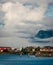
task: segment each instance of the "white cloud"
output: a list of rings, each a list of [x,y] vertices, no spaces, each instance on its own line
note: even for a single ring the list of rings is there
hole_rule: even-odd
[[[9,2],[2,4],[2,9],[4,13],[5,11],[4,21],[5,19],[5,28],[8,28],[6,29],[11,28],[17,25],[25,25],[25,22],[22,22],[27,20],[28,21],[36,21],[40,20],[45,16],[43,16],[45,12],[45,8],[44,8],[41,6],[37,8],[35,8],[32,10],[29,8],[24,7],[23,5],[18,2],[15,3]]]
[[[29,45],[39,45],[39,43],[31,44],[33,43],[28,41],[32,39],[27,38],[29,39],[23,39],[34,35],[35,35],[36,32],[41,29],[47,29],[47,27],[49,27],[44,25],[48,23],[48,24],[50,27],[52,23],[53,26],[52,22],[52,20],[50,25],[50,22],[47,22],[51,19],[45,20],[47,19],[42,19],[46,17],[45,16],[44,14],[46,11],[49,3],[53,1],[51,0],[52,1],[48,0],[3,0],[1,1],[0,2],[4,1],[3,2],[5,3],[1,3],[0,6],[0,12],[1,10],[4,14],[5,15],[1,16],[2,20],[5,20],[3,21],[5,25],[4,26],[2,30],[2,32],[0,29],[1,33],[0,31],[0,43],[1,41],[0,45],[6,45],[7,47],[7,45],[15,47],[14,46],[16,47],[17,45],[19,48],[19,45],[22,45],[20,47]],[[22,4],[26,3],[28,3],[26,2],[32,3],[33,7],[32,5],[32,9],[31,7],[27,7]],[[35,3],[36,5],[37,3],[38,7],[36,7]],[[20,32],[22,33],[19,33]]]

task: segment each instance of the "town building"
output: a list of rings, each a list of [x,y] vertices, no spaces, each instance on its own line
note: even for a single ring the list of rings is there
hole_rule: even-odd
[[[7,49],[9,52],[11,49],[11,47],[0,47],[0,52],[2,52]]]
[[[39,49],[41,50],[39,51],[44,51],[53,52],[53,47],[44,47]]]

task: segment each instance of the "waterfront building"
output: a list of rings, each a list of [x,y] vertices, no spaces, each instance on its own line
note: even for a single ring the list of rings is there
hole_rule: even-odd
[[[0,52],[2,52],[7,49],[9,52],[11,49],[11,47],[0,47]]]

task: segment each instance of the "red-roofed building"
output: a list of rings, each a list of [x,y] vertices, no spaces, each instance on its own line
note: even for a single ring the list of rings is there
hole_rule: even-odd
[[[0,52],[2,52],[7,49],[8,51],[12,48],[10,47],[0,47]]]

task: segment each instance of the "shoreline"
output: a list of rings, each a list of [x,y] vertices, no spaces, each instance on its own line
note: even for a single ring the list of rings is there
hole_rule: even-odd
[[[0,54],[1,55],[16,55],[22,57],[22,56],[26,56],[31,57],[29,56],[33,57],[31,56],[36,57],[53,57],[53,56],[42,56],[30,55],[26,55],[28,54],[23,55],[13,54]]]
[[[0,47],[0,54],[7,54],[5,55],[10,54],[14,54],[22,56],[23,55],[29,55],[27,56],[33,55],[37,57],[53,57],[53,47],[49,46],[41,47],[36,47],[28,46],[30,47],[26,47],[21,49],[8,47]]]

